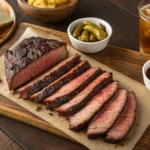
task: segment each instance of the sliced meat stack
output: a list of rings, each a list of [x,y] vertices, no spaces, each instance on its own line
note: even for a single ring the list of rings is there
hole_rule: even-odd
[[[115,96],[111,102],[105,107],[104,106],[103,110],[98,113],[93,119],[89,125],[87,130],[87,134],[89,138],[96,138],[100,136],[103,136],[112,126],[115,122],[118,117],[123,109],[126,103],[127,99],[127,91],[123,89],[122,89],[118,91],[117,92]]]
[[[115,123],[112,127],[108,132],[106,135],[105,140],[107,142],[111,143],[115,143],[119,142],[125,138],[125,137],[131,129],[134,123],[136,114],[136,107],[137,107],[135,94],[132,92],[131,91],[128,95],[128,99],[124,109],[119,117]]]
[[[13,49],[13,51],[7,50],[4,56],[5,65],[5,69],[6,79],[8,83],[9,90],[13,90],[22,85],[31,79],[32,79],[58,63],[64,59],[68,57],[68,52],[66,48],[66,44],[62,42],[55,40],[45,39],[38,37],[32,37],[22,41],[18,46]]]
[[[115,81],[111,83],[102,90],[87,103],[86,106],[74,115],[69,118],[69,121],[70,129],[76,131],[80,131],[84,129],[88,124],[91,120],[94,115],[103,107],[105,103],[107,103],[114,94],[115,93],[117,89],[119,84],[118,81]]]
[[[112,74],[108,72],[106,72],[100,75],[94,80],[78,94],[73,97],[69,102],[56,109],[56,111],[58,111],[60,115],[68,116],[72,115],[81,109],[88,101],[104,87],[112,81]]]
[[[79,76],[72,80],[66,84],[64,86],[51,96],[44,100],[45,105],[46,103],[47,108],[53,109],[60,106],[65,103],[69,101],[74,95],[78,93],[84,88],[93,80],[102,72],[99,68],[91,68],[89,69],[85,72]]]
[[[61,62],[57,65],[51,69],[50,69],[41,75],[36,78],[35,79],[24,86],[18,89],[17,91],[20,95],[21,98],[26,99],[28,98],[35,93],[39,91],[54,81],[60,77],[72,68],[76,66],[79,63],[80,57],[79,55],[72,55],[74,56],[70,57],[67,59]]]
[[[104,141],[111,143],[115,143],[121,141],[129,132],[134,124],[136,113],[136,99],[135,94],[124,89],[118,89],[119,83],[118,81],[113,81],[112,73],[104,71],[97,67],[91,67],[87,60],[80,60],[80,55],[74,55],[68,58],[68,52],[66,48],[66,44],[57,40],[45,39],[38,37],[32,37],[22,41],[13,51],[7,50],[4,56],[5,69],[6,79],[8,83],[9,90],[16,90],[22,99],[29,99],[37,103],[44,103],[47,109],[55,110],[62,116],[68,117],[69,121],[69,129],[78,132],[84,130],[86,130],[87,137],[92,139],[104,136]]]
[[[50,96],[51,95],[63,86],[63,85],[79,75],[85,71],[89,68],[90,68],[90,66],[88,62],[86,61],[81,61],[79,64],[68,72],[58,79],[50,84],[46,87],[40,91],[36,93],[31,96],[30,95],[30,100],[31,100],[38,103],[42,103],[44,99]]]

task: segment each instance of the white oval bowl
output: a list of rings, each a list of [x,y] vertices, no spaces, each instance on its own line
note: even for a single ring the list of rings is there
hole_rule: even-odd
[[[77,50],[87,53],[94,53],[102,50],[107,46],[109,41],[112,34],[112,28],[109,23],[101,19],[88,17],[89,18],[84,18],[76,20],[70,24],[67,30],[68,35],[70,40],[72,44]],[[107,38],[101,41],[95,42],[83,42],[78,40],[72,36],[72,34],[74,30],[77,26],[78,25],[84,22],[85,21],[89,21],[97,25],[101,24],[100,23],[105,26],[107,34]]]

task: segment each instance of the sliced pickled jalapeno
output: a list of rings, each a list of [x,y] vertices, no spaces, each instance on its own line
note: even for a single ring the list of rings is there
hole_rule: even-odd
[[[102,40],[106,38],[107,36],[105,32],[99,27],[94,25],[86,25],[84,28],[84,30],[88,31],[94,34],[98,40]]]
[[[94,24],[92,22],[88,21],[84,21],[83,24],[88,25]]]
[[[75,29],[73,33],[73,35],[77,40],[78,38],[81,34],[83,31],[83,29],[85,25],[83,24],[79,24]]]
[[[99,25],[101,29],[105,32],[106,32],[106,30],[105,26],[100,23]]]
[[[89,35],[88,31],[83,31],[80,37],[80,40],[85,42],[89,42]]]
[[[81,41],[81,36],[80,37],[79,35],[78,40]]]
[[[98,40],[97,39],[96,36],[92,33],[90,33],[90,39],[89,37],[90,42],[94,42]]]

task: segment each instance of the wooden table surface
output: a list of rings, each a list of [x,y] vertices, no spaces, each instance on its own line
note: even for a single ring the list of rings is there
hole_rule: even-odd
[[[130,49],[137,50],[137,52],[139,47],[138,42],[139,37],[138,32],[138,18],[130,12],[128,13],[128,9],[125,11],[105,0],[99,0],[101,1],[93,0],[94,1],[88,0],[82,0],[78,9],[75,14],[71,17],[60,23],[54,24],[48,24],[50,25],[40,23],[31,19],[23,14],[15,1],[8,0],[14,7],[16,11],[18,18],[18,26],[22,22],[28,22],[66,32],[67,27],[69,23],[78,18],[85,17],[97,17],[102,18],[110,22],[113,28],[113,35],[110,44],[113,45]],[[82,150],[87,149],[82,146],[62,138],[56,136],[33,127],[27,125],[2,116],[0,116],[0,150],[10,150],[15,149],[19,150],[24,148],[25,149],[37,150],[46,149],[52,149],[57,150],[62,149],[66,150],[67,149],[80,149]],[[136,53],[131,51],[122,50],[112,48],[108,48],[105,52],[99,53],[99,55],[95,54],[89,55],[98,60],[102,60],[102,62],[119,71],[139,81],[139,82],[143,83],[141,72],[141,68],[144,62],[148,60],[150,57],[149,55]],[[148,145],[144,143],[145,140],[149,141],[150,139],[147,135],[150,135],[150,130],[147,130],[143,136],[142,140],[138,143],[135,149],[141,149],[145,150],[148,149]],[[13,137],[19,144],[12,140]],[[114,56],[112,52],[114,50],[116,52]],[[137,4],[132,2],[132,5],[136,5]],[[63,144],[64,148],[61,148]],[[128,68],[129,72],[126,71]],[[119,51],[117,55],[117,50]],[[124,66],[123,68],[120,66]],[[12,138],[8,137],[11,136]],[[145,145],[145,147],[142,146]]]

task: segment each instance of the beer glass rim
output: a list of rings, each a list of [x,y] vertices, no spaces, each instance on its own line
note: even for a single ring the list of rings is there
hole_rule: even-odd
[[[142,6],[141,6],[145,0],[143,0],[139,2],[138,7],[139,12],[142,16],[143,17],[148,21],[150,21],[150,20],[141,10]]]

